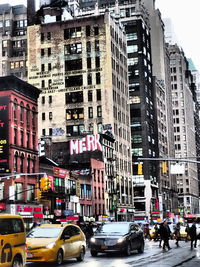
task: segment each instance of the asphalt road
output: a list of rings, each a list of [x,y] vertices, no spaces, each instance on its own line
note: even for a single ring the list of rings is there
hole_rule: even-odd
[[[88,248],[85,258],[83,262],[79,263],[75,260],[68,260],[60,266],[65,267],[101,267],[142,267],[189,267],[200,266],[200,241],[198,241],[196,249],[190,250],[190,242],[180,241],[180,247],[176,248],[175,241],[170,241],[170,245],[172,249],[169,251],[164,251],[158,246],[158,242],[150,241],[145,241],[145,250],[143,254],[134,253],[129,257],[116,254],[100,254],[96,257],[92,257]],[[27,267],[45,267],[50,265],[42,263],[38,264],[33,264],[27,263]],[[56,266],[56,264],[51,264],[51,266]]]

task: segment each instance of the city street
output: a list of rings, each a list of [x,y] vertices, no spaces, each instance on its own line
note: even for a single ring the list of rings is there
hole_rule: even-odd
[[[111,254],[100,254],[96,257],[91,257],[89,249],[87,251],[85,259],[83,262],[79,263],[75,260],[69,260],[60,266],[67,267],[73,267],[71,266],[80,267],[86,266],[89,267],[100,267],[104,266],[111,267],[124,267],[128,266],[141,267],[153,267],[157,266],[164,267],[180,267],[178,266],[184,267],[188,267],[199,266],[200,262],[200,241],[198,244],[196,249],[190,250],[190,242],[186,242],[182,241],[180,243],[180,247],[176,248],[175,241],[170,241],[170,245],[172,249],[169,251],[163,251],[159,246],[158,242],[150,241],[145,241],[145,250],[143,254],[133,253],[130,257],[125,257],[121,255]],[[38,267],[49,266],[42,264],[32,264],[28,263],[26,267]]]

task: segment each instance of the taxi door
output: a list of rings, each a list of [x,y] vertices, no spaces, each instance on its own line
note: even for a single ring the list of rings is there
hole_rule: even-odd
[[[81,245],[82,243],[82,239],[83,239],[79,228],[75,226],[71,226],[71,238],[73,250],[73,256],[76,256],[80,254]]]
[[[72,257],[73,253],[72,236],[71,226],[66,226],[62,233],[60,241],[64,251],[64,258],[68,258]]]

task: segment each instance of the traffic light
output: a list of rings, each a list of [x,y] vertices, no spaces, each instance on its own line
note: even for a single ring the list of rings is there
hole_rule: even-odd
[[[138,175],[142,175],[143,173],[143,164],[142,163],[138,163]]]
[[[166,161],[162,161],[162,172],[163,174],[167,173],[167,165]]]
[[[48,191],[51,187],[51,182],[49,178],[47,177],[42,177],[40,180],[40,190],[43,191]]]
[[[42,191],[38,189],[37,192],[36,196],[38,196],[35,198],[40,199],[42,198]]]

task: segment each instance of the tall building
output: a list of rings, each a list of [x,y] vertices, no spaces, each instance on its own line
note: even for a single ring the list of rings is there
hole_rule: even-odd
[[[161,159],[159,163],[159,201],[161,213],[164,217],[169,217],[169,214],[178,214],[178,195],[176,181],[176,177],[170,173],[170,161],[162,161],[162,157],[164,159],[174,158],[175,157],[173,125],[172,102],[171,86],[170,71],[170,62],[169,53],[165,41],[165,33],[166,35],[165,27],[162,20],[160,11],[157,9],[155,9],[155,0],[143,0],[144,5],[148,10],[150,15],[149,17],[151,28],[151,41],[152,63],[153,61],[152,70],[155,81],[155,103],[157,123],[158,139],[158,157]]]
[[[159,180],[158,171],[158,164],[150,160],[144,161],[137,159],[142,157],[147,158],[158,157],[157,136],[157,128],[154,98],[155,91],[154,82],[152,75],[151,37],[149,14],[147,10],[140,0],[134,1],[116,1],[97,1],[84,1],[80,1],[81,15],[90,14],[95,11],[97,13],[104,13],[106,9],[109,9],[112,16],[123,24],[125,28],[127,40],[128,65],[129,81],[129,101],[131,109],[130,114],[131,120],[130,127],[131,125],[132,147],[132,156],[133,164],[132,169],[134,184],[134,191],[135,219],[155,219],[160,218],[158,192],[158,184]],[[139,172],[138,166],[142,166],[142,167]]]
[[[193,81],[193,77],[189,69],[189,65],[183,51],[176,45],[170,45],[169,48],[170,56],[171,78],[172,89],[173,111],[174,128],[175,144],[175,154],[176,158],[184,158],[188,160],[196,159],[197,152],[196,150],[195,127],[195,87]],[[177,175],[177,184],[179,192],[179,207],[182,211],[182,213],[199,213],[199,186],[197,168],[197,164],[195,163],[186,162],[184,165],[185,169],[184,173]]]
[[[21,5],[11,6],[9,4],[0,5],[0,40],[1,44],[0,49],[0,76],[14,75],[24,80],[28,79],[27,78],[27,42],[26,34],[27,22],[27,11],[25,6]]]
[[[77,18],[72,20],[65,20],[56,21],[57,14],[52,16],[51,21],[55,19],[54,23],[42,23],[28,27],[28,58],[29,74],[28,79],[30,83],[42,89],[42,93],[39,102],[39,137],[51,136],[53,143],[64,143],[71,139],[79,139],[87,134],[101,134],[108,126],[115,140],[115,151],[113,157],[115,161],[116,172],[113,177],[115,179],[118,201],[118,206],[117,215],[119,220],[126,218],[127,219],[133,219],[133,182],[130,175],[131,171],[130,115],[130,107],[128,103],[128,78],[127,65],[126,42],[124,30],[120,24],[111,18],[108,12],[103,15]],[[112,164],[108,162],[105,165],[105,180],[108,180],[108,187],[110,178],[108,174]],[[106,199],[106,210],[109,214],[110,205]],[[42,21],[47,21],[45,13]],[[111,196],[104,197],[111,200]]]

